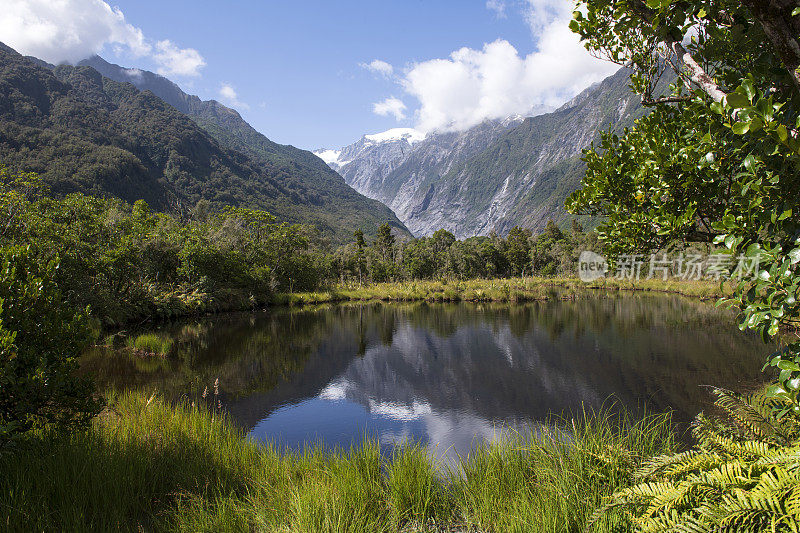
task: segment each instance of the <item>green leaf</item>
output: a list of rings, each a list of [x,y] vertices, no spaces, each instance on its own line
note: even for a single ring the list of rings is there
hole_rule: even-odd
[[[800,371],[800,366],[796,363],[792,361],[782,360],[776,366],[782,370],[795,371],[795,372]]]
[[[751,173],[755,171],[755,169],[757,162],[756,158],[752,155],[748,155],[744,160],[743,163],[744,167]]]
[[[740,93],[734,92],[727,95],[725,99],[728,106],[736,109],[748,107],[750,103],[749,99],[744,95]]]
[[[745,94],[748,99],[748,106],[755,93],[752,79],[747,79],[742,82],[741,87],[745,92]]]
[[[791,264],[795,264],[799,262],[800,262],[800,248],[795,248],[791,250],[790,250],[788,254],[787,254],[790,259],[791,263]]]
[[[791,14],[792,16],[796,16],[800,14],[800,7],[798,7],[794,9]]]
[[[777,134],[781,142],[785,142],[788,138],[788,132],[786,126],[782,124],[777,127]]]
[[[741,135],[748,132],[750,128],[750,122],[738,122],[732,125],[732,130],[736,135]]]

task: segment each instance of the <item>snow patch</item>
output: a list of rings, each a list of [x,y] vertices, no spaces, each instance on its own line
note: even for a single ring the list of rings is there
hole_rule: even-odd
[[[427,135],[423,132],[410,128],[394,128],[383,132],[364,136],[365,140],[377,143],[391,141],[404,140],[411,144],[424,140]]]
[[[316,155],[322,159],[326,164],[330,165],[334,163],[339,164],[338,159],[341,154],[341,150],[326,149],[313,152]]]

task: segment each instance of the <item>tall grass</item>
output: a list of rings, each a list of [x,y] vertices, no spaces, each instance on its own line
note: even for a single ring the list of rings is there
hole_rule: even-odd
[[[376,442],[368,441],[352,449],[284,451],[245,438],[224,416],[191,406],[173,407],[156,397],[147,398],[128,394],[111,400],[112,407],[89,431],[67,436],[39,432],[0,454],[0,524],[7,531],[150,531],[254,531],[333,532],[459,530],[511,531],[579,531],[604,496],[627,484],[631,473],[643,457],[675,449],[667,415],[651,416],[639,421],[607,414],[586,415],[561,427],[530,434],[507,436],[494,443],[483,445],[453,463],[437,464],[426,448],[409,444],[385,456]],[[613,516],[599,526],[601,531],[627,531],[623,516]]]
[[[479,302],[519,302],[556,299],[573,299],[595,294],[598,290],[613,291],[627,291],[666,292],[704,299],[714,299],[732,292],[730,284],[720,287],[720,282],[646,279],[636,281],[609,279],[601,279],[591,283],[585,283],[575,278],[548,278],[530,277],[504,279],[436,280],[391,282],[360,285],[351,283],[341,285],[324,292],[276,294],[271,301],[276,305],[298,305],[345,301],[362,301],[366,300],[450,302],[466,301]]]
[[[151,333],[147,333],[133,337],[129,337],[127,343],[129,347],[137,351],[163,356],[168,355],[173,346],[173,339],[167,336],[162,336]]]

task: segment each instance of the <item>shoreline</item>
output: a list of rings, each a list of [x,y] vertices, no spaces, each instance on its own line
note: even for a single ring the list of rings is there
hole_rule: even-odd
[[[693,281],[668,282],[645,280],[635,283],[612,280],[605,280],[587,283],[574,278],[511,278],[495,280],[390,282],[359,286],[350,285],[322,291],[276,294],[270,304],[287,306],[355,301],[375,301],[480,302],[518,303],[531,301],[572,300],[593,291],[626,292],[652,292],[677,295],[706,301],[732,295],[732,288],[727,286],[720,290],[720,284],[715,282]],[[552,294],[555,289],[564,294]]]
[[[348,302],[422,302],[523,303],[558,299],[563,301],[576,300],[598,291],[617,292],[646,292],[677,295],[705,302],[733,294],[732,285],[726,284],[721,291],[719,282],[642,280],[635,282],[607,279],[587,283],[575,278],[529,278],[455,280],[431,280],[373,283],[360,285],[346,284],[310,292],[278,293],[257,298],[250,294],[228,294],[217,297],[208,295],[206,300],[194,293],[190,301],[173,292],[153,304],[149,312],[123,320],[96,317],[105,324],[103,330],[113,330],[124,326],[133,327],[179,319],[235,312],[264,311],[274,307],[301,307],[307,305],[332,304]]]

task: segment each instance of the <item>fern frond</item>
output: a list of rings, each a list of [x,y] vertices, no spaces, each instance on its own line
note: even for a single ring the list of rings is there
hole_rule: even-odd
[[[743,396],[721,389],[715,389],[716,404],[725,413],[725,417],[710,417],[700,413],[691,428],[699,444],[687,451],[645,459],[633,475],[638,484],[618,491],[592,515],[591,526],[605,512],[617,506],[625,509],[638,531],[695,533],[712,532],[767,531],[800,533],[800,417],[785,409],[781,401],[758,394]],[[776,416],[776,407],[789,416]]]

